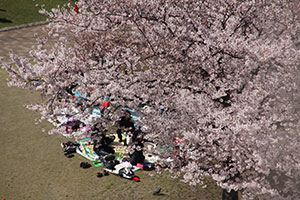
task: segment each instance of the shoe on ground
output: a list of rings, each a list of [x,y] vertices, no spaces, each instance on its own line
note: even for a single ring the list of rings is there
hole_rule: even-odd
[[[109,172],[105,171],[104,170],[104,174],[103,172],[104,176],[108,176],[109,174]]]
[[[103,174],[101,172],[97,172],[97,177],[99,178],[103,177]]]
[[[67,158],[71,158],[75,156],[71,153],[66,153],[64,154]]]
[[[81,168],[86,169],[91,167],[91,164],[90,164],[86,162],[81,162],[80,165]]]

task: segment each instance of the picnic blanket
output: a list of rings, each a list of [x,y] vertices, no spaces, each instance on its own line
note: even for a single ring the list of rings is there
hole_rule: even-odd
[[[99,156],[97,155],[93,149],[93,145],[91,144],[92,142],[90,138],[87,138],[79,141],[79,146],[76,150],[76,152],[86,158],[91,161],[95,161],[99,160]]]

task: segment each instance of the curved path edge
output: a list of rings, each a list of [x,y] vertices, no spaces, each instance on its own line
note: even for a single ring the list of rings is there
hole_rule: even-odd
[[[39,21],[41,22],[37,22],[25,24],[15,26],[0,28],[0,32],[2,32],[14,30],[25,28],[29,27],[36,26],[44,25],[50,23],[50,21]]]

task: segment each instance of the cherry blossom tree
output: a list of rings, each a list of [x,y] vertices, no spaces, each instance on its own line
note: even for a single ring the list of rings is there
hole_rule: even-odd
[[[184,181],[193,184],[202,184],[205,177],[211,177],[226,191],[242,191],[243,197],[251,199],[255,197],[283,199],[290,197],[299,197],[297,181],[299,176],[299,105],[299,41],[300,25],[297,13],[297,2],[285,0],[254,1],[228,0],[184,0],[180,1],[170,0],[79,0],[76,4],[76,9],[69,4],[65,7],[49,10],[42,9],[41,13],[46,14],[50,21],[48,28],[49,36],[58,38],[53,48],[46,49],[47,38],[38,38],[38,45],[31,50],[31,59],[26,59],[14,54],[10,56],[17,67],[4,64],[4,68],[10,73],[9,85],[38,90],[45,98],[45,102],[29,107],[40,111],[43,119],[56,116],[62,113],[76,116],[81,119],[88,118],[90,114],[89,109],[110,93],[117,103],[137,109],[139,105],[147,105],[141,111],[144,115],[142,122],[151,132],[145,136],[154,142],[158,149],[166,149],[164,156],[174,161],[165,164],[173,170],[184,174]],[[77,92],[89,98],[78,107],[65,90],[75,85]],[[104,126],[111,126],[117,115],[101,117]],[[50,133],[63,133],[63,128],[54,128]],[[37,80],[41,82],[37,87],[31,84]]]

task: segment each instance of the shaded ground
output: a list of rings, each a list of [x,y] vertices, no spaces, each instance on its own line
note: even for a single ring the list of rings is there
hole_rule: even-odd
[[[42,5],[44,4],[46,9],[49,10],[52,8],[57,7],[57,5],[62,5],[68,2],[68,0],[12,0],[1,0],[0,3],[0,28],[30,23],[35,22],[43,21],[46,20],[46,16],[40,14],[39,11]],[[72,1],[73,4],[76,1]]]
[[[43,128],[49,129],[51,125],[45,122],[38,125],[34,125],[34,119],[39,117],[39,114],[26,109],[23,105],[38,101],[38,96],[22,89],[16,88],[8,88],[6,84],[6,72],[0,69],[0,139],[1,143],[0,148],[0,199],[5,198],[6,200],[31,199],[45,199],[49,200],[53,199],[57,200],[70,199],[78,200],[87,199],[91,200],[96,199],[181,199],[213,200],[221,199],[221,190],[212,183],[206,189],[194,188],[182,183],[177,179],[169,179],[166,174],[160,175],[153,172],[138,171],[136,174],[141,177],[141,182],[137,183],[112,175],[98,179],[95,173],[101,169],[94,167],[87,169],[80,168],[80,163],[87,160],[76,154],[75,157],[69,159],[64,156],[59,142],[67,141],[66,138],[55,136],[50,136],[45,132],[40,131]],[[152,193],[159,188],[161,188],[164,195],[158,196],[153,196]]]

